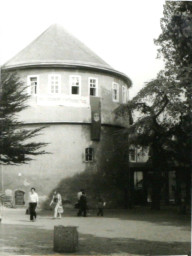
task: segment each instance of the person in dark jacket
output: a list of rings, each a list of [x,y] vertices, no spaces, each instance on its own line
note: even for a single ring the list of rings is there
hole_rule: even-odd
[[[103,197],[99,197],[97,205],[98,211],[97,212],[97,216],[103,216],[104,214],[104,209],[105,203],[103,199],[101,198]]]
[[[86,196],[85,191],[82,191],[82,195],[80,196],[79,203],[79,207],[78,216],[82,216],[82,214],[85,218],[87,215],[87,200]]]

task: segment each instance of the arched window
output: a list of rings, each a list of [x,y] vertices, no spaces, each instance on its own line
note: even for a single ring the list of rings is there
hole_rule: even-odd
[[[25,192],[21,190],[16,190],[15,193],[15,205],[25,205],[24,196]]]

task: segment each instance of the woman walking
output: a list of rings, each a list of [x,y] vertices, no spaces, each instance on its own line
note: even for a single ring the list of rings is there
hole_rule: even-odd
[[[51,201],[50,206],[53,204],[54,204],[54,217],[52,217],[56,219],[57,217],[60,218],[61,218],[61,216],[63,212],[62,202],[62,198],[60,194],[61,193],[59,193],[55,191],[53,195],[53,197]]]
[[[37,204],[39,200],[38,195],[35,191],[35,188],[31,188],[31,192],[29,194],[29,207],[30,217],[30,221],[35,221],[37,216],[36,211]]]

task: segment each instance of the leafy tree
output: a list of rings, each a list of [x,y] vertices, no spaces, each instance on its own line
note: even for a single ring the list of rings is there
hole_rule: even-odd
[[[178,122],[176,117],[180,114],[176,110],[176,106],[179,102],[178,98],[173,95],[178,93],[177,89],[173,89],[173,82],[167,81],[165,75],[162,71],[157,78],[147,84],[127,105],[119,109],[118,113],[124,113],[128,110],[132,115],[133,123],[128,130],[129,132],[129,145],[140,146],[144,149],[149,149],[149,162],[154,174],[151,181],[152,201],[152,207],[159,210],[160,204],[160,192],[163,180],[162,175],[170,166],[172,161],[174,160],[174,151],[173,146],[174,142],[173,131]],[[173,109],[175,109],[174,113]]]
[[[190,202],[190,175],[191,153],[191,111],[192,103],[191,99],[192,87],[192,2],[188,1],[180,1],[178,2],[166,2],[164,9],[164,16],[161,21],[162,32],[158,39],[154,41],[159,47],[159,56],[163,56],[165,61],[165,68],[167,77],[172,79],[175,81],[175,85],[180,91],[178,95],[180,96],[180,104],[178,104],[177,109],[179,113],[179,121],[175,127],[174,131],[175,135],[175,159],[180,169],[179,179],[183,179],[186,184],[186,200]],[[178,191],[178,202],[180,202],[180,191]]]
[[[28,128],[24,128],[24,122],[18,121],[17,116],[18,113],[23,110],[27,107],[26,103],[29,96],[26,93],[26,88],[19,78],[16,73],[4,71],[2,71],[1,78],[0,104],[0,164],[18,164],[25,163],[32,160],[31,156],[34,156],[47,153],[43,150],[40,149],[47,144],[46,143],[40,142],[33,142],[32,139],[39,134],[39,133],[44,127],[34,129]]]
[[[159,46],[159,57],[163,55],[165,62],[165,70],[158,74],[157,78],[147,83],[143,89],[132,100],[127,106],[117,110],[123,113],[130,111],[133,116],[133,125],[129,128],[130,140],[130,144],[138,145],[149,148],[149,160],[154,174],[151,181],[152,191],[152,207],[158,209],[160,205],[160,194],[161,188],[165,180],[162,179],[162,174],[171,168],[176,168],[180,169],[180,173],[179,177],[185,181],[188,200],[189,202],[190,188],[190,164],[191,142],[191,99],[192,77],[192,2],[167,2],[164,6],[164,16],[161,20],[162,33],[155,42]]]
[[[188,104],[190,104],[192,85],[192,81],[191,77],[192,73],[192,3],[187,1],[181,1],[177,2],[167,2],[164,6],[164,16],[161,20],[161,24],[162,32],[157,40],[154,42],[160,47],[158,51],[160,56],[164,57],[166,70],[168,77],[172,76],[179,82],[178,84],[183,90],[185,94]]]

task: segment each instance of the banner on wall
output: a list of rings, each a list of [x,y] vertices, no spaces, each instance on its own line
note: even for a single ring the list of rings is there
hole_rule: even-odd
[[[99,141],[100,140],[101,124],[101,113],[100,98],[98,97],[90,97],[91,113],[91,140]]]

